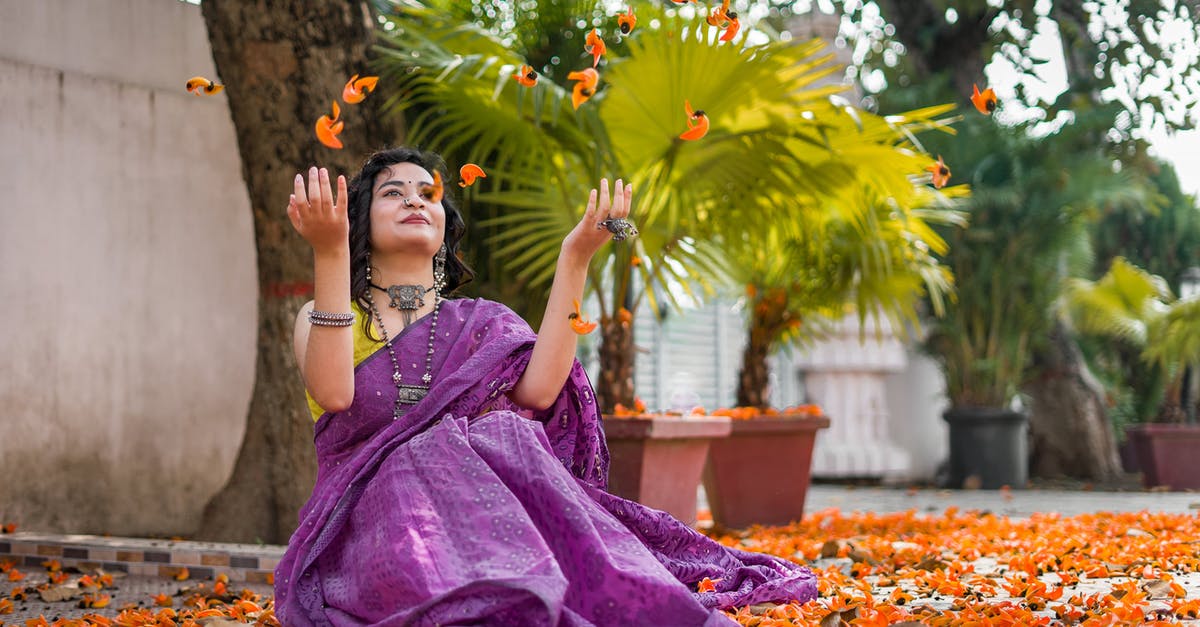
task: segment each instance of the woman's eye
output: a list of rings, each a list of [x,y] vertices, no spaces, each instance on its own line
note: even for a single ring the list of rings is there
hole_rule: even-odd
[[[434,195],[434,191],[433,186],[429,185],[424,185],[419,188],[419,195],[426,200],[432,201]]]
[[[388,190],[383,194],[385,197],[395,195],[399,196],[399,192],[396,190]]]

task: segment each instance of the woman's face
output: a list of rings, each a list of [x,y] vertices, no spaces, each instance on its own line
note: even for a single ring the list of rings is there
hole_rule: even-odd
[[[431,173],[417,164],[404,162],[390,166],[376,175],[373,187],[370,212],[370,237],[372,249],[383,252],[412,252],[431,257],[437,252],[444,239],[445,212],[441,202],[434,203],[421,193],[434,183]]]

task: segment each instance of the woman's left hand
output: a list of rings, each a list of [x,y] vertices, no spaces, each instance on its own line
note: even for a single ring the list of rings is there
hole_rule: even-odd
[[[562,246],[562,254],[573,260],[587,264],[594,255],[614,234],[599,223],[606,219],[626,219],[630,212],[632,193],[632,186],[624,185],[621,179],[616,179],[614,192],[610,198],[608,179],[602,179],[599,188],[591,190],[584,216],[564,240]]]

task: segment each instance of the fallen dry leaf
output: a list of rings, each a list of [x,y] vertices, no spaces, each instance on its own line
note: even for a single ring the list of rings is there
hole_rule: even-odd
[[[48,603],[66,601],[80,596],[85,592],[75,585],[53,585],[38,591],[42,601]]]

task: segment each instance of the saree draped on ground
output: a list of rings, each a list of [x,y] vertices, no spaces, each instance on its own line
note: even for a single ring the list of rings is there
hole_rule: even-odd
[[[431,391],[395,421],[393,367],[385,349],[370,355],[356,367],[354,403],[344,411],[322,415],[314,427],[319,470],[316,484],[275,574],[277,614],[285,625],[711,625],[730,623],[717,609],[768,601],[809,600],[817,595],[812,572],[778,558],[723,547],[667,514],[606,493],[608,457],[592,388],[578,361],[556,402],[546,412],[519,411],[505,397],[525,369],[535,337],[526,323],[505,306],[483,300],[444,301],[437,326]],[[409,326],[394,342],[404,381],[416,382],[423,373],[430,328],[428,317]],[[716,580],[716,592],[697,593],[695,584],[706,577]]]

